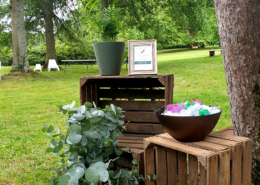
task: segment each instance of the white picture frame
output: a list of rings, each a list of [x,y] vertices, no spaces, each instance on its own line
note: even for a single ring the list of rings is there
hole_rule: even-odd
[[[131,75],[142,75],[157,74],[157,40],[132,40],[128,41],[128,65],[129,63],[128,70],[128,74]]]

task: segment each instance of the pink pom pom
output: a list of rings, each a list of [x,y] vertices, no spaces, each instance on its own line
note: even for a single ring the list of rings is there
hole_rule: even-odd
[[[193,99],[189,101],[191,102],[189,103],[194,103],[195,101],[195,99]]]
[[[199,103],[197,104],[203,105],[200,100],[196,100],[195,103]]]

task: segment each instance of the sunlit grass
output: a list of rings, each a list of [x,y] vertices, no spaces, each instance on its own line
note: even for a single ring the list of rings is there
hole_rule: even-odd
[[[52,169],[58,162],[57,158],[50,154],[46,154],[45,151],[49,144],[49,137],[43,134],[41,130],[43,124],[52,125],[65,129],[63,125],[65,117],[58,110],[58,105],[63,104],[70,104],[74,99],[79,107],[79,78],[85,76],[92,76],[99,75],[97,65],[94,66],[95,73],[90,68],[86,74],[86,65],[72,65],[72,74],[68,70],[64,75],[64,71],[39,72],[35,75],[18,74],[7,75],[11,69],[11,67],[2,66],[0,74],[2,78],[0,82],[0,178],[0,184],[24,184],[28,185],[43,184],[48,184],[48,181],[54,173]],[[225,76],[223,66],[222,58],[219,51],[214,57],[209,57],[208,49],[191,50],[185,49],[166,50],[158,51],[158,74],[174,74],[174,104],[184,100],[199,99],[205,104],[220,106],[222,110],[222,115],[215,129],[215,131],[225,128],[231,125],[231,121]],[[122,75],[127,75],[127,70],[124,65],[122,68]],[[31,66],[32,71],[35,66]]]

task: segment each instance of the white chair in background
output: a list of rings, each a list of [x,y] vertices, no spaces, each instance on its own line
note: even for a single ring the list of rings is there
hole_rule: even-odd
[[[36,67],[35,65],[34,71],[39,70],[42,72],[42,69],[41,64],[36,64]]]
[[[57,64],[55,59],[49,59],[48,67],[48,71],[50,71],[50,69],[58,69],[56,70],[60,71],[59,66]]]

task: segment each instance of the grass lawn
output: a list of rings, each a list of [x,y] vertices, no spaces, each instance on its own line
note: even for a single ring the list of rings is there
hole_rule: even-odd
[[[64,75],[64,71],[39,72],[31,74],[23,74],[15,73],[7,76],[12,67],[2,66],[0,74],[2,77],[0,84],[0,183],[5,185],[10,184],[24,184],[28,185],[43,184],[48,184],[48,181],[54,174],[52,167],[57,166],[58,158],[50,154],[46,154],[45,151],[50,142],[50,138],[41,132],[43,124],[50,125],[54,125],[55,128],[59,127],[63,130],[66,116],[62,115],[58,110],[58,105],[63,104],[70,104],[73,100],[77,101],[76,106],[79,106],[79,78],[85,76],[90,76],[99,75],[97,66],[94,66],[95,72],[90,69],[88,73],[85,72],[87,66],[83,65],[72,65],[72,74],[68,70]],[[222,58],[219,51],[214,57],[209,57],[208,49],[191,50],[185,49],[170,49],[158,51],[158,74],[174,74],[174,103],[178,103],[183,100],[199,99],[205,104],[220,106],[222,110],[221,118],[214,130],[216,131],[231,126],[231,121],[228,97]],[[127,75],[127,71],[122,65],[122,75]],[[35,66],[31,66],[32,71]]]

